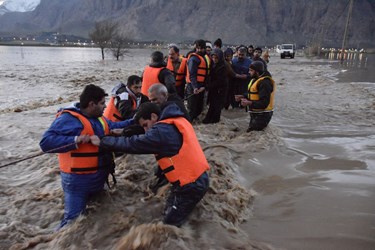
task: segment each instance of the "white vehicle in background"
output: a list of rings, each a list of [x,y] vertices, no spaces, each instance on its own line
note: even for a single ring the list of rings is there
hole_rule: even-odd
[[[283,59],[286,57],[294,58],[296,49],[296,45],[294,44],[281,44],[276,46],[276,52],[280,54],[280,58]]]

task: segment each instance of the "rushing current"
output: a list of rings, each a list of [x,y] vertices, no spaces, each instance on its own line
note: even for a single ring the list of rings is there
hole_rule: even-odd
[[[368,79],[374,70],[370,63],[373,57],[369,57],[366,67],[341,67],[336,60],[306,58],[300,53],[293,59],[281,59],[272,52],[268,68],[277,83],[275,113],[267,130],[245,133],[250,116],[242,109],[224,109],[220,123],[207,125],[196,123],[194,128],[210,165],[210,190],[195,209],[188,222],[179,228],[162,224],[161,219],[167,186],[154,195],[148,187],[156,163],[152,155],[124,155],[116,159],[117,186],[88,205],[88,215],[82,216],[65,229],[54,232],[63,214],[63,193],[61,189],[57,156],[53,154],[41,154],[38,144],[44,131],[49,127],[58,109],[78,100],[84,86],[91,83],[101,86],[109,93],[117,80],[125,82],[128,76],[134,74],[141,75],[144,67],[150,62],[151,49],[130,49],[122,60],[117,61],[107,55],[103,62],[98,48],[12,47],[0,46],[0,165],[31,157],[27,160],[0,168],[0,249],[7,249],[312,249],[375,249],[375,79]]]

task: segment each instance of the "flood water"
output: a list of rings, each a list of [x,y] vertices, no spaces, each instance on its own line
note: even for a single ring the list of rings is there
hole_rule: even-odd
[[[159,224],[165,195],[152,196],[147,187],[155,161],[152,156],[138,155],[126,155],[116,160],[118,187],[89,206],[89,216],[80,218],[75,224],[56,234],[53,229],[58,225],[63,212],[63,198],[56,155],[45,155],[0,169],[0,249],[13,249],[293,249],[375,249],[375,80],[366,78],[375,71],[371,68],[340,68],[335,60],[310,59],[299,56],[294,59],[283,59],[271,54],[269,69],[277,84],[275,112],[270,125],[265,131],[245,133],[249,118],[243,110],[223,110],[221,122],[213,125],[195,124],[194,128],[210,165],[211,188],[202,202],[198,205],[188,223],[179,229]],[[131,74],[141,75],[144,67],[149,61],[150,49],[132,49],[124,59],[118,62],[108,56],[103,62],[98,48],[0,47],[0,160],[4,164],[39,152],[39,140],[54,118],[56,110],[77,100],[84,86],[89,83],[97,84],[109,92],[116,81],[124,81]],[[373,56],[369,56],[367,65],[372,65]]]

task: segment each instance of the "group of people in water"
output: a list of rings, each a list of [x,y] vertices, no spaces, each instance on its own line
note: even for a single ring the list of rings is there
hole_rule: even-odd
[[[196,40],[194,49],[185,55],[180,54],[180,50],[176,44],[168,45],[168,56],[164,56],[162,52],[156,51],[151,54],[151,63],[144,68],[142,79],[136,76],[130,76],[126,84],[120,84],[113,89],[111,100],[105,112],[105,116],[115,120],[124,120],[132,117],[140,104],[147,101],[149,87],[156,83],[162,83],[168,90],[168,98],[179,104],[190,122],[202,122],[203,124],[216,123],[220,121],[221,111],[223,109],[247,107],[245,108],[251,115],[248,131],[265,129],[272,117],[275,86],[267,66],[269,59],[268,49],[262,56],[262,48],[258,47],[240,45],[234,50],[229,47],[223,50],[221,38],[215,41],[213,46],[209,41],[201,40]],[[200,120],[198,119],[206,105],[208,109],[204,118]],[[250,84],[255,92],[250,95]],[[183,105],[186,101],[187,106]]]
[[[261,58],[262,49],[242,46],[238,47],[235,52],[229,48],[223,51],[221,39],[217,39],[212,47],[211,43],[201,39],[196,41],[194,49],[183,56],[176,45],[169,46],[169,53],[166,61],[162,52],[156,51],[151,54],[151,63],[145,67],[142,77],[134,75],[129,76],[126,83],[119,83],[113,88],[108,105],[105,104],[106,93],[101,87],[91,84],[86,86],[80,96],[80,102],[60,110],[49,129],[44,133],[40,146],[45,153],[58,153],[64,199],[64,216],[59,227],[63,227],[85,212],[86,205],[91,196],[103,191],[110,175],[114,176],[115,165],[113,152],[122,152],[130,154],[154,154],[158,165],[154,171],[157,181],[148,188],[156,194],[158,188],[169,183],[171,186],[164,211],[164,223],[180,227],[184,223],[198,202],[203,198],[209,187],[208,171],[210,167],[197,138],[192,124],[197,121],[207,103],[209,109],[201,123],[219,123],[222,109],[245,107],[250,114],[250,122],[247,131],[263,130],[272,118],[275,88],[275,83],[267,69],[267,62]]]

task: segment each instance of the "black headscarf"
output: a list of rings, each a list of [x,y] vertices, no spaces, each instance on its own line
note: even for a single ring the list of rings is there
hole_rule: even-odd
[[[211,55],[216,55],[218,58],[219,59],[217,64],[225,63],[224,62],[224,57],[223,52],[222,50],[218,48],[214,48],[211,52]]]

